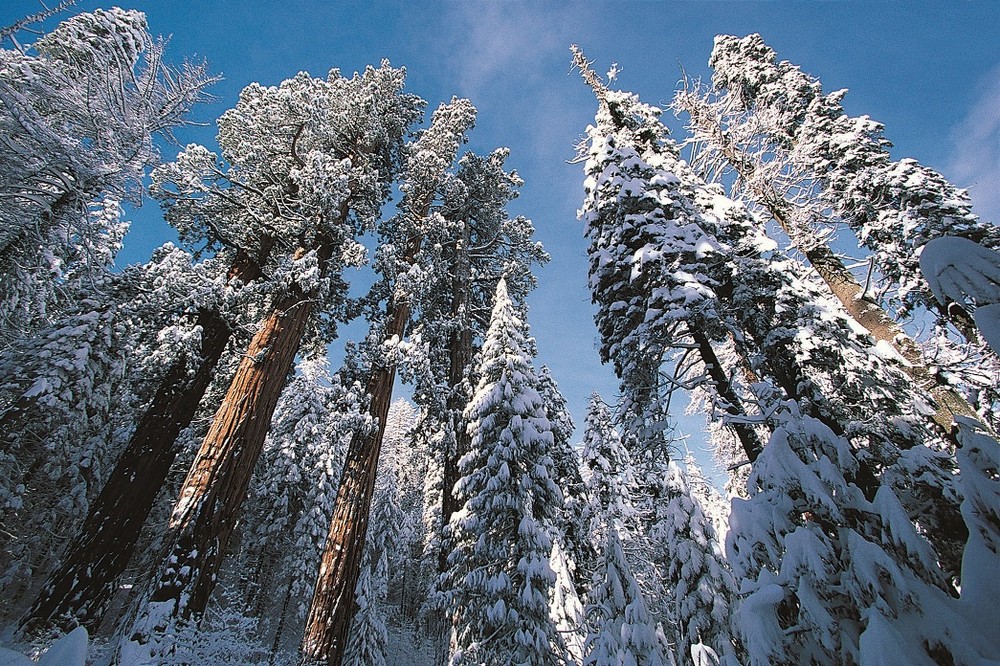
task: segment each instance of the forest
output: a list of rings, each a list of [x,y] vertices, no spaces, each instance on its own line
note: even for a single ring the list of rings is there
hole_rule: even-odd
[[[976,216],[967,192],[915,158],[895,158],[882,123],[844,110],[844,95],[780,56],[759,34],[716,36],[706,78],[687,75],[655,105],[617,86],[616,64],[603,76],[580,46],[565,44],[565,61],[592,107],[572,161],[583,181],[577,196],[598,350],[618,382],[614,395],[593,393],[579,425],[531,333],[529,298],[549,257],[531,220],[512,209],[524,183],[510,149],[472,150],[477,100],[426,101],[407,86],[408,70],[384,60],[357,72],[293,73],[278,85],[248,84],[212,124],[216,143],[177,143],[220,79],[208,63],[176,53],[138,9],[79,10],[68,0],[0,30],[0,665],[250,664],[691,666],[993,664],[1000,654],[1000,227]],[[156,204],[175,235],[139,263],[121,264],[132,212],[145,197]],[[683,412],[702,418],[714,470],[684,447],[673,425]],[[682,121],[683,133],[669,131],[666,116]]]

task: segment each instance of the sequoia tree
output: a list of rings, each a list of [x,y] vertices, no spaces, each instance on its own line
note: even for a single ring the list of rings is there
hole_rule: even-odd
[[[325,315],[333,324],[344,301],[343,266],[358,264],[365,256],[354,236],[371,225],[390,189],[405,131],[419,114],[422,101],[402,91],[404,72],[384,64],[347,79],[334,69],[325,81],[301,74],[272,89],[254,84],[243,90],[239,104],[220,118],[219,140],[228,169],[219,166],[217,157],[201,146],[189,146],[161,175],[160,182],[175,189],[176,222],[184,238],[202,238],[258,257],[262,248],[273,247],[266,264],[270,289],[256,329],[184,483],[170,521],[173,548],[161,568],[149,603],[135,624],[134,639],[142,644],[166,624],[203,613],[282,388],[312,317]]]
[[[350,443],[310,608],[302,648],[305,657],[341,664],[355,605],[355,591],[364,547],[371,501],[397,366],[400,345],[411,317],[411,296],[422,276],[416,259],[421,250],[423,238],[442,222],[441,216],[430,211],[439,187],[453,161],[464,134],[473,124],[475,110],[467,100],[457,99],[435,111],[430,127],[406,148],[403,174],[401,212],[380,227],[382,240],[375,267],[382,272],[383,280],[375,286],[388,296],[384,316],[373,324],[369,339],[372,368],[365,390],[368,398],[368,410],[376,425],[369,430],[356,433]]]

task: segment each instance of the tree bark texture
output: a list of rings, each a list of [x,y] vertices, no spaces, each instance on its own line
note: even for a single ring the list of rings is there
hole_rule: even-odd
[[[215,370],[232,333],[227,323],[217,312],[199,311],[197,322],[202,328],[201,362],[193,375],[188,373],[188,358],[178,359],[166,373],[104,487],[93,503],[81,530],[70,545],[59,568],[49,578],[35,603],[21,620],[20,631],[27,635],[55,626],[65,631],[82,624],[92,632],[96,630],[116,589],[119,580],[132,556],[142,528],[177,454],[175,442],[181,430],[189,426],[214,375]],[[234,261],[227,275],[229,281],[251,282],[260,276],[259,262],[241,254]]]
[[[312,310],[312,301],[298,290],[294,289],[275,304],[254,335],[186,478],[170,521],[175,544],[151,598],[152,602],[175,601],[172,616],[186,619],[204,612],[223,558],[280,395],[292,366]]]
[[[355,593],[366,536],[378,462],[391,400],[395,375],[395,365],[389,364],[373,370],[365,391],[370,398],[369,412],[378,425],[369,432],[357,433],[352,437],[336,498],[334,509],[308,616],[301,649],[305,658],[339,666],[342,662],[349,629],[355,612]],[[386,339],[403,338],[410,313],[409,303],[394,301],[388,305]],[[419,248],[419,240],[415,240],[406,254],[411,261]]]
[[[169,370],[153,400],[141,419],[102,491],[93,503],[81,531],[73,541],[58,570],[50,577],[35,603],[22,620],[22,632],[31,633],[56,625],[65,632],[77,625],[86,626],[91,632],[95,631],[132,555],[141,530],[176,456],[175,441],[180,431],[189,425],[213,376],[216,365],[231,335],[228,325],[215,313],[202,313],[198,320],[202,326],[202,361],[194,375],[190,377],[183,361],[178,362]]]
[[[968,402],[928,367],[919,347],[880,306],[864,298],[863,288],[839,258],[826,244],[805,251],[806,257],[848,313],[878,341],[889,343],[908,362],[902,368],[921,390],[928,392],[936,403],[932,421],[948,436],[954,435],[956,415],[979,419],[978,415]],[[784,227],[785,223],[775,215],[775,219]]]

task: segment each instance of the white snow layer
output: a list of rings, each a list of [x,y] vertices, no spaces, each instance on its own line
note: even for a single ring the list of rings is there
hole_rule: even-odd
[[[46,652],[42,654],[38,662],[33,661],[24,655],[8,649],[0,647],[0,666],[85,666],[87,657],[89,636],[86,629],[82,627],[77,627],[54,642]]]

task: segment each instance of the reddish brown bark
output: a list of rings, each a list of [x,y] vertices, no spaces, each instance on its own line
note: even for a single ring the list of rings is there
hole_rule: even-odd
[[[175,441],[180,431],[190,425],[231,335],[230,327],[217,313],[205,310],[199,313],[197,322],[202,328],[201,360],[193,376],[188,371],[189,358],[178,359],[164,376],[149,406],[137,423],[136,428],[104,487],[92,504],[81,530],[70,545],[58,569],[51,575],[34,604],[21,620],[21,631],[28,634],[56,625],[64,631],[80,624],[93,631],[99,624],[132,555],[143,525],[176,457]],[[229,281],[251,282],[260,275],[259,263],[241,253],[228,271]]]
[[[144,522],[176,456],[175,440],[181,429],[190,424],[230,335],[230,330],[217,314],[203,313],[198,319],[203,328],[201,364],[192,378],[183,362],[176,363],[168,373],[100,494],[95,500],[80,532],[71,544],[58,570],[50,577],[35,603],[22,621],[22,631],[31,633],[56,624],[64,631],[81,624],[93,631],[101,621],[120,578],[130,560]]]
[[[299,348],[312,308],[312,301],[294,288],[292,293],[279,300],[261,324],[251,341],[183,485],[169,525],[175,533],[175,546],[151,599],[155,602],[171,600],[175,602],[174,615],[186,618],[203,613],[214,586],[217,573],[232,533],[275,408]]]
[[[454,439],[451,443],[454,448],[444,452],[442,491],[442,526],[446,534],[452,514],[461,508],[453,489],[460,477],[457,461],[469,450],[471,439],[466,429],[463,414],[467,397],[460,388],[465,378],[472,356],[472,331],[469,325],[462,325],[451,334],[449,342],[449,368],[448,383],[449,393],[447,407]],[[457,319],[469,306],[471,261],[468,252],[470,237],[468,223],[465,223],[461,242],[457,244],[453,276],[453,305],[452,316]],[[439,553],[438,571],[443,572],[447,567],[448,548],[442,547]]]
[[[366,536],[379,456],[384,436],[395,376],[395,364],[387,364],[373,371],[366,388],[366,394],[370,397],[369,412],[377,424],[370,432],[355,433],[350,443],[335,502],[334,509],[308,616],[301,649],[305,658],[338,665],[342,662],[349,629],[355,610],[355,593]],[[387,310],[386,339],[403,338],[410,313],[409,303],[392,301]],[[419,239],[411,242],[405,259],[411,262],[419,248]]]

